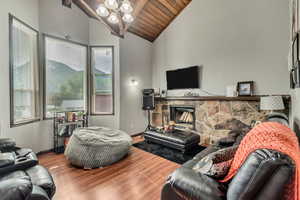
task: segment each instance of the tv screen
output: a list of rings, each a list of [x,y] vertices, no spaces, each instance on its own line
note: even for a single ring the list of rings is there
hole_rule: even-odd
[[[177,89],[188,89],[199,88],[199,67],[197,66],[193,66],[195,67],[191,67],[169,71],[166,72],[167,80],[167,86],[168,90]]]

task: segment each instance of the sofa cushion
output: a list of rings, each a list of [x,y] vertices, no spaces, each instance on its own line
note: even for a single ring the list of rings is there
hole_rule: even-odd
[[[36,185],[44,189],[47,193],[49,197],[52,197],[54,195],[56,188],[53,180],[51,175],[50,174],[47,169],[42,166],[38,165],[35,166],[30,168],[25,171],[28,176],[30,177],[33,184],[34,185]]]
[[[292,176],[293,170],[293,166],[287,156],[275,151],[266,149],[260,149],[262,150],[257,150],[249,155],[247,159],[232,180],[229,186],[227,194],[227,199],[234,200],[259,199],[273,199],[271,200],[281,199],[284,189],[286,185],[290,180]]]
[[[224,177],[227,173],[231,165],[232,160],[238,147],[239,146],[232,146],[234,147],[229,147],[222,149],[221,149],[206,156],[199,161],[193,168],[197,173],[204,174],[211,177],[216,178],[220,178]]]

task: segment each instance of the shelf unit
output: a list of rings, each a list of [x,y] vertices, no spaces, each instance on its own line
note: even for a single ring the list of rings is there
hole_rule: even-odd
[[[87,127],[88,125],[88,116],[86,112],[86,111],[81,110],[77,110],[75,111],[69,111],[55,112],[54,114],[53,121],[53,125],[54,135],[53,133],[54,146],[53,151],[56,153],[63,153],[65,149],[66,139],[70,137],[75,129],[81,127]],[[74,113],[77,118],[72,121],[68,118],[68,114],[70,113]]]

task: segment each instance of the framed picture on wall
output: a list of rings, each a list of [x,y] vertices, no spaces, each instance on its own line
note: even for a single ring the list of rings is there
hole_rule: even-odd
[[[244,82],[238,82],[237,87],[238,96],[252,96],[254,93],[254,82],[252,81],[248,81]]]

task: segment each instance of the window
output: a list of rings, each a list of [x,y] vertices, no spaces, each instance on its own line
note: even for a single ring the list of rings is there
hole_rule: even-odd
[[[107,47],[91,47],[91,67],[92,67],[91,71],[92,75],[91,92],[91,114],[114,114],[114,91],[113,87],[114,67],[114,51],[112,46]]]
[[[38,54],[38,32],[32,28],[11,15],[9,16],[10,23],[10,78],[11,118],[11,125],[17,125],[34,121],[39,120],[40,116],[39,107],[39,87]]]
[[[47,36],[45,36],[45,98],[45,117],[48,118],[53,117],[53,112],[58,111],[86,110],[86,84],[87,54],[87,46],[65,40]]]

